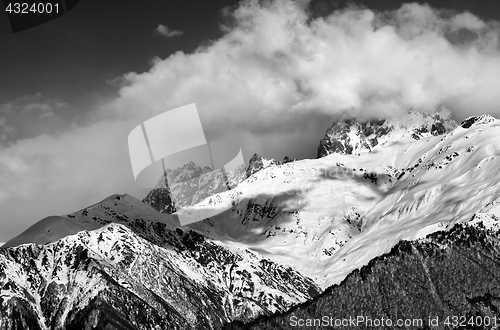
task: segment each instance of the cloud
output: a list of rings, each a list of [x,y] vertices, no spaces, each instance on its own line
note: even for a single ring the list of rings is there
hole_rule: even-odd
[[[2,240],[7,239],[23,230],[29,225],[46,216],[68,212],[72,212],[94,203],[111,194],[129,192],[135,194],[143,194],[139,188],[135,189],[129,166],[126,143],[122,138],[127,135],[127,126],[123,127],[118,123],[103,121],[84,128],[78,128],[55,137],[45,135],[17,141],[8,147],[1,148],[0,157],[0,204],[1,234]]]
[[[32,95],[27,95],[16,99],[10,102],[0,105],[0,143],[12,143],[19,139],[24,139],[38,136],[41,134],[46,134],[54,136],[63,131],[70,128],[73,120],[71,108],[68,104],[60,100],[47,98],[40,93]]]
[[[7,123],[7,118],[3,116],[0,116],[0,143],[5,143],[8,141],[12,139],[12,138],[16,133],[16,128],[12,126]]]
[[[183,31],[179,30],[172,30],[166,26],[161,24],[159,24],[155,30],[156,33],[161,36],[168,38],[177,37],[182,35],[183,33]]]
[[[468,29],[473,31],[477,31],[483,29],[487,27],[486,23],[474,15],[468,12],[464,12],[453,17],[450,22],[451,28],[456,30],[461,29]]]
[[[369,117],[384,116],[411,108],[432,111],[438,106],[444,105],[452,109],[459,118],[472,113],[497,113],[500,99],[500,86],[493,81],[500,75],[500,60],[498,44],[499,32],[498,23],[488,23],[469,13],[455,13],[412,3],[390,12],[378,12],[353,6],[332,13],[325,17],[310,19],[306,4],[283,0],[270,2],[247,1],[234,11],[226,10],[229,22],[224,26],[225,36],[191,54],[179,52],[166,59],[157,59],[148,73],[126,75],[129,85],[121,90],[122,99],[141,99],[141,108],[157,113],[169,108],[193,102],[206,109],[206,116],[213,130],[222,130],[229,126],[241,129],[271,133],[290,129],[290,119],[298,124],[304,116],[327,115],[346,112],[355,115]],[[468,31],[467,39],[457,33],[458,29]]]
[[[208,138],[231,132],[244,149],[246,159],[255,152],[271,157],[315,157],[318,143],[337,113],[363,117],[381,117],[412,108],[431,111],[443,104],[458,117],[488,113],[500,117],[500,63],[498,22],[486,22],[469,13],[455,13],[412,3],[390,12],[380,12],[353,6],[311,19],[308,2],[276,1],[243,1],[238,8],[225,10],[224,37],[199,47],[194,53],[178,52],[164,59],[156,58],[148,72],[127,74],[117,80],[120,84],[119,97],[89,112],[84,121],[74,121],[62,100],[49,100],[38,94],[0,106],[0,131],[10,143],[0,143],[0,200],[1,240],[7,239],[43,217],[78,210],[115,193],[127,193],[142,199],[147,192],[134,183],[128,155],[127,135],[135,126],[159,113],[195,102]],[[52,120],[59,120],[57,127],[51,125]]]

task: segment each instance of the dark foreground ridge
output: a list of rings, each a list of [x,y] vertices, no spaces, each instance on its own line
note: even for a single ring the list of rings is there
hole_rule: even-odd
[[[480,222],[479,226],[473,226],[458,224],[448,232],[441,231],[431,234],[425,240],[399,242],[389,253],[373,259],[369,264],[353,272],[340,284],[331,287],[315,299],[295,307],[285,313],[273,316],[263,316],[248,325],[239,321],[228,325],[224,328],[229,330],[253,329],[386,329],[454,329],[452,316],[460,316],[467,321],[461,329],[490,329],[500,317],[500,244],[499,233],[485,228]],[[314,325],[314,319],[321,319],[325,316],[329,319],[346,319],[363,316],[367,319],[390,319],[395,322],[399,319],[423,320],[421,326],[417,322],[408,327],[399,327],[394,324],[390,327],[375,326],[364,323],[360,323],[355,326],[335,327],[325,323],[323,327]],[[439,327],[429,326],[429,319],[439,317]],[[486,326],[478,323],[490,320],[491,326]],[[468,323],[472,316],[475,323]],[[303,326],[299,326],[299,320],[303,321]],[[449,325],[445,325],[448,316]],[[307,327],[308,318],[311,325]]]
[[[181,228],[172,225],[171,217],[162,215],[129,195],[115,195],[99,203],[69,215],[68,219],[76,219],[81,223],[94,226],[95,230],[84,230],[46,244],[27,243],[0,250],[0,329],[22,330],[51,329],[163,329],[219,329],[232,320],[251,320],[259,315],[288,310],[298,300],[305,301],[317,295],[320,289],[314,282],[291,267],[279,264],[246,250],[232,250],[198,232],[185,227]]]

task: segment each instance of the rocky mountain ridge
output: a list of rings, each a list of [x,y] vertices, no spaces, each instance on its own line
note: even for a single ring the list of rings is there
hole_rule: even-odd
[[[196,166],[192,161],[174,170],[167,170],[167,182],[164,174],[156,186],[142,201],[162,213],[172,214],[176,212],[178,207],[193,205],[214,194],[215,191],[220,191],[225,185],[227,189],[232,189],[244,180],[259,171],[270,166],[288,163],[296,160],[285,156],[284,161],[277,161],[254,154],[250,159],[246,170],[240,167],[233,171],[225,174],[219,170],[214,171],[209,167]],[[172,198],[171,190],[173,189],[175,196],[185,196],[179,201],[177,201],[177,208]],[[193,191],[196,191],[193,198]]]
[[[95,225],[97,229],[77,233],[44,245],[27,244],[0,250],[0,284],[2,288],[0,319],[7,329],[54,329],[103,327],[141,329],[159,328],[164,329],[215,329],[234,319],[249,320],[263,313],[267,314],[286,310],[298,302],[307,300],[318,293],[319,287],[292,268],[280,265],[251,251],[223,244],[186,228],[174,227],[171,216],[163,217],[159,212],[148,218],[148,212],[137,212],[146,215],[146,219],[138,218],[132,208],[140,209],[148,207],[128,195],[117,195],[113,198],[67,216],[73,219]]]
[[[334,153],[358,155],[364,153],[369,152],[378,146],[382,146],[402,138],[408,136],[416,140],[427,137],[441,135],[449,132],[457,126],[457,123],[452,119],[450,110],[443,108],[433,114],[429,114],[413,110],[409,110],[406,114],[392,118],[364,121],[361,122],[355,119],[336,118],[332,126],[327,131],[318,148],[318,158]]]

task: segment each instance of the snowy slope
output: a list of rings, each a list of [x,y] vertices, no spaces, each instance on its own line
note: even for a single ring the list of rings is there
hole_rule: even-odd
[[[401,157],[401,167],[405,169],[404,175],[376,206],[364,215],[362,231],[347,244],[340,253],[334,256],[325,270],[331,277],[327,283],[335,283],[342,279],[354,268],[358,268],[375,256],[388,252],[399,240],[419,238],[441,228],[449,228],[458,222],[465,222],[471,219],[476,213],[485,212],[499,199],[498,187],[500,183],[500,175],[498,171],[500,164],[500,123],[496,121],[489,124],[473,126],[468,129],[460,127],[443,137],[431,138],[422,142],[428,145],[421,157],[410,156],[409,152]]]
[[[314,319],[321,319],[325,315],[332,315],[332,321],[321,322],[325,329],[341,328],[340,320],[347,320],[347,329],[458,329],[498,329],[489,320],[499,318],[500,289],[498,284],[500,271],[500,227],[498,222],[490,217],[487,226],[481,221],[472,221],[467,224],[459,223],[449,230],[439,231],[429,235],[424,239],[400,242],[388,253],[373,259],[365,266],[349,274],[341,284],[330,287],[313,300],[300,305],[283,314],[262,317],[248,325],[238,322],[227,325],[223,329],[242,330],[259,330],[263,329],[286,330],[291,328],[292,320],[306,320],[301,324],[295,323],[294,329],[318,329],[322,326],[313,326]],[[463,315],[464,323],[461,327],[453,327],[452,315]],[[412,320],[405,327],[397,325],[399,320]],[[385,326],[375,326],[375,320],[383,320]],[[349,323],[355,314],[363,317]],[[434,315],[434,323],[428,323],[429,315]]]
[[[20,235],[10,240],[6,243],[0,244],[5,248],[16,246],[26,243],[44,244],[56,241],[67,236],[72,235],[84,230],[91,230],[96,229],[100,226],[82,222],[70,218],[58,216],[50,216],[41,220],[29,228]]]
[[[278,262],[292,265],[324,287],[340,282],[350,271],[363,265],[376,256],[385,253],[400,240],[417,238],[460,221],[468,221],[476,213],[483,212],[499,198],[496,188],[499,184],[500,122],[492,117],[484,117],[468,128],[460,126],[448,134],[416,140],[408,137],[358,156],[335,154],[315,160],[305,160],[267,168],[255,174],[232,191],[219,194],[196,206],[205,208],[227,206],[229,210],[208,220],[190,226],[233,244],[244,244]]]

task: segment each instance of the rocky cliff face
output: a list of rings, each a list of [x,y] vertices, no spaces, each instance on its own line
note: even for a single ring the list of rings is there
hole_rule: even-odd
[[[176,209],[174,201],[172,199],[170,190],[165,183],[163,188],[158,185],[152,190],[148,194],[142,201],[143,202],[149,205],[159,212],[169,214],[175,213],[177,209]]]
[[[449,231],[439,231],[417,241],[403,241],[398,244],[388,253],[374,259],[367,265],[349,275],[342,283],[332,286],[312,301],[304,303],[281,315],[260,318],[256,321],[249,324],[238,322],[228,325],[224,329],[319,329],[327,327],[340,328],[343,321],[346,329],[448,329],[453,328],[482,329],[497,328],[500,315],[500,288],[498,284],[500,277],[500,233],[498,220],[490,219],[494,224],[493,228],[488,228],[480,221],[466,225],[458,224]],[[408,322],[406,328],[402,322]]]
[[[451,117],[451,113],[447,110],[443,108],[434,114],[428,114],[411,110],[406,114],[399,117],[361,122],[354,119],[341,119],[335,120],[332,126],[327,131],[318,148],[318,158],[334,153],[359,155],[370,151],[379,146],[394,142],[404,137],[410,137],[416,140],[426,137],[441,135],[454,129],[457,125]]]
[[[254,174],[261,170],[269,167],[269,166],[286,164],[291,162],[296,161],[296,159],[292,159],[287,156],[285,156],[283,161],[277,161],[273,159],[267,159],[264,157],[257,154],[254,154],[249,161],[249,164],[246,171],[246,176],[249,177]]]

